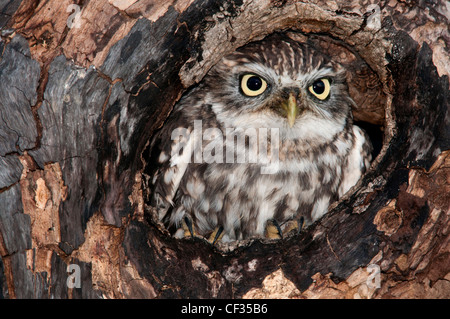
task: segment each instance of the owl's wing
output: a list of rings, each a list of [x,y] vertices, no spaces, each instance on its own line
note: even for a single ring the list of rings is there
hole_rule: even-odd
[[[148,165],[154,168],[150,175],[150,183],[152,190],[151,199],[150,204],[157,209],[159,220],[164,220],[174,206],[175,197],[181,181],[192,158],[194,138],[192,123],[188,123],[183,115],[182,109],[175,110],[170,118],[161,129],[153,138],[150,145],[151,153]]]
[[[352,149],[350,151],[346,164],[343,168],[343,178],[340,186],[338,191],[340,197],[344,194],[353,186],[354,186],[369,167],[371,162],[372,157],[371,155],[372,149],[372,145],[368,136],[366,132],[357,126],[353,125],[353,134],[354,140]]]

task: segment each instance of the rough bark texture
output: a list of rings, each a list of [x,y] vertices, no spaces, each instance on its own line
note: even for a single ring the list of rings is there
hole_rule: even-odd
[[[77,1],[61,0],[9,0],[0,3],[0,298],[166,298],[170,297],[279,298],[450,298],[450,117],[448,108],[450,64],[450,10],[444,1],[356,1],[262,1],[242,0],[222,1],[194,0],[172,1],[120,0]],[[252,240],[240,243],[236,247],[212,246],[200,238],[177,240],[170,237],[147,217],[142,174],[146,166],[148,140],[164,120],[185,90],[199,81],[216,61],[240,46],[274,32],[288,30],[301,41],[313,42],[347,65],[351,93],[358,105],[354,110],[355,119],[383,130],[382,147],[371,169],[347,196],[333,206],[329,214],[301,234],[278,241]],[[80,275],[80,287],[69,285],[73,274]],[[79,272],[68,272],[68,265],[78,265]]]

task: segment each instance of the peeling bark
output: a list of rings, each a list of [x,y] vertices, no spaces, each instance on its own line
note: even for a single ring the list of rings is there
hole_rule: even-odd
[[[450,298],[450,116],[448,112],[450,63],[449,13],[444,1],[424,2],[385,1],[375,5],[367,1],[230,1],[153,1],[139,0],[63,1],[11,0],[0,6],[0,298],[416,298]],[[378,142],[377,156],[370,170],[346,196],[330,208],[330,213],[302,233],[279,241],[253,240],[213,247],[200,238],[176,240],[149,217],[145,173],[148,168],[148,140],[163,123],[175,103],[188,88],[197,83],[222,56],[247,43],[284,30],[298,40],[312,43],[346,66],[350,92],[356,103],[353,113],[356,120],[371,131],[373,139]],[[78,266],[74,272],[68,271],[69,264]],[[69,283],[79,278],[79,286]]]

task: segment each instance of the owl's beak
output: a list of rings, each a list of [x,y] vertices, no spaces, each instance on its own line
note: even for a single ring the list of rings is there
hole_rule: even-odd
[[[299,112],[296,95],[292,92],[291,92],[288,99],[284,102],[283,102],[281,106],[285,112],[289,126],[292,128],[295,122],[297,116]]]

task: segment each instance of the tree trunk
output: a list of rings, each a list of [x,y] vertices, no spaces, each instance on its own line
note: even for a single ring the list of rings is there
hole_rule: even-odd
[[[268,1],[235,0],[227,1],[199,0],[168,1],[124,0],[75,1],[61,0],[9,0],[0,4],[0,298],[409,298],[450,298],[450,117],[448,109],[450,62],[450,13],[445,1],[382,1],[374,5],[364,1]],[[171,237],[149,217],[144,176],[147,168],[148,140],[168,116],[174,104],[189,87],[200,81],[214,63],[240,46],[278,31],[289,31],[292,36],[319,46],[348,66],[350,91],[357,105],[354,110],[355,119],[373,130],[372,140],[379,143],[378,154],[369,171],[347,195],[332,207],[327,215],[300,234],[276,241],[246,240],[233,246],[221,244],[214,247],[200,238],[178,240]]]

